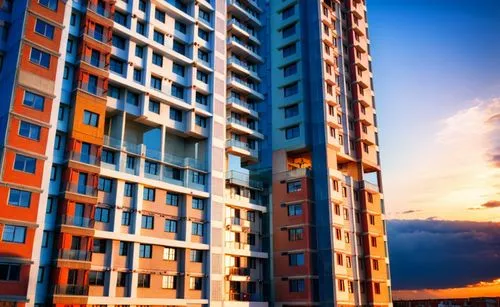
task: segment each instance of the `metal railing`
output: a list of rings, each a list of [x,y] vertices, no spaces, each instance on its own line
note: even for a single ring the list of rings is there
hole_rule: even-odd
[[[91,261],[91,253],[90,251],[80,250],[64,249],[60,249],[58,253],[58,257],[59,259],[63,259],[81,261]]]
[[[256,180],[250,179],[250,175],[236,171],[227,171],[225,179],[231,181],[229,182],[238,185],[245,186],[251,188],[263,190],[263,182]]]
[[[93,228],[94,226],[94,219],[78,216],[73,216],[63,215],[61,218],[61,224],[66,225],[81,227],[88,228]]]
[[[247,276],[250,275],[250,270],[249,268],[237,267],[229,267],[227,271],[228,274],[227,275]]]
[[[67,183],[66,187],[66,191],[68,192],[86,195],[89,196],[96,197],[98,191],[96,187],[71,183]]]

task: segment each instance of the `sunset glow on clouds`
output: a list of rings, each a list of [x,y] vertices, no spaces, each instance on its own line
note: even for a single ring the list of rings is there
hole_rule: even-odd
[[[430,217],[449,220],[455,220],[500,221],[500,97],[486,101],[472,101],[469,107],[463,109],[440,121],[440,131],[428,137],[429,146],[418,153],[418,159],[410,170],[404,171],[412,176],[405,176],[394,173],[385,173],[385,197],[389,207],[389,218],[409,219]]]
[[[393,298],[397,300],[410,299],[433,299],[458,298],[481,297],[495,297],[499,295],[500,283],[500,279],[487,282],[482,282],[464,287],[459,288],[437,289],[409,290],[399,290],[393,291]]]

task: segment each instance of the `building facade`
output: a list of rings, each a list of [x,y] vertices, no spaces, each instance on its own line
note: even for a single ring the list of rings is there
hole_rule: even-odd
[[[0,0],[0,132],[2,141],[0,183],[0,302],[2,306],[44,306],[49,305],[166,306],[390,306],[391,300],[375,110],[365,4],[362,0],[329,1],[325,0]]]

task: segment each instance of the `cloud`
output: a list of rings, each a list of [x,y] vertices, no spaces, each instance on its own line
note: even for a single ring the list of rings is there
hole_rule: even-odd
[[[402,215],[414,213],[423,211],[421,210],[407,210],[405,211],[399,212],[396,214],[400,214]]]
[[[487,280],[492,280],[500,277],[500,223],[486,222],[453,221],[434,220],[388,220],[387,225],[391,271],[393,288],[397,290],[436,289],[462,287]]]
[[[481,206],[485,208],[495,208],[500,207],[500,201],[490,201],[488,202],[481,205]]]

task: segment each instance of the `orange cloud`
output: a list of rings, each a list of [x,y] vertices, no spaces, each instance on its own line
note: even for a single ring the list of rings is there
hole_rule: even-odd
[[[435,299],[458,298],[487,297],[496,297],[500,295],[500,278],[492,281],[483,281],[475,284],[460,288],[438,289],[405,290],[393,290],[393,300],[404,300],[427,299]]]

